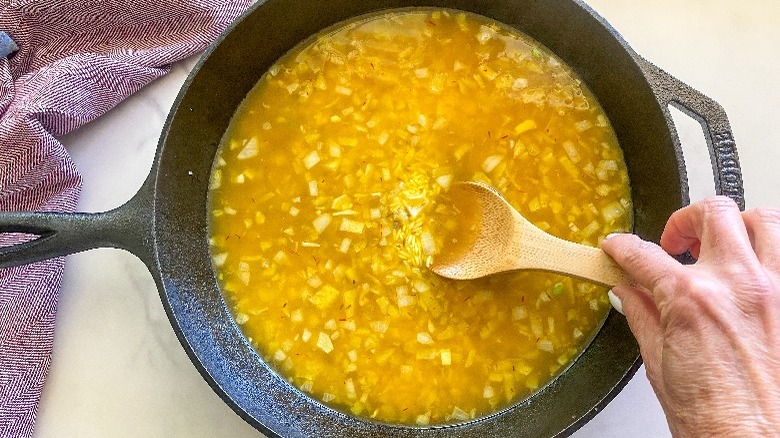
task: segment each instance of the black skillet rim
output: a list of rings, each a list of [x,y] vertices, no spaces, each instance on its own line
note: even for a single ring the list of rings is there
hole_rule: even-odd
[[[279,423],[278,416],[272,416],[278,419],[268,422],[273,419],[263,415],[258,415],[257,411],[250,413],[243,402],[234,398],[232,389],[225,387],[224,382],[217,383],[214,375],[208,371],[195,351],[197,349],[185,333],[185,329],[178,324],[182,321],[179,316],[189,313],[178,310],[176,304],[185,304],[174,296],[179,292],[183,290],[182,285],[178,285],[173,282],[162,280],[166,275],[167,270],[160,269],[161,277],[158,281],[163,285],[163,302],[176,332],[193,362],[216,392],[240,415],[251,424],[267,434],[274,436],[280,436],[274,430],[282,432],[286,429],[295,436],[297,427],[287,428],[291,425],[283,421],[280,428],[268,423]],[[336,425],[343,426],[345,421],[349,423],[357,421],[359,429],[372,436],[378,434],[386,434],[394,436],[423,435],[427,436],[432,433],[450,431],[456,435],[464,437],[463,433],[474,436],[493,436],[498,431],[493,427],[483,428],[485,424],[492,422],[499,417],[507,417],[507,413],[497,413],[483,419],[477,420],[462,424],[426,427],[418,427],[396,426],[368,423],[345,415],[324,407],[285,383],[281,382],[282,386],[287,386],[305,400],[288,399],[289,393],[283,398],[282,403],[286,402],[293,406],[299,406],[303,404],[316,404],[313,410],[305,413],[323,416],[323,409],[327,411],[323,417],[331,417],[324,423],[331,423],[334,419]],[[165,127],[163,136],[161,139],[159,155],[163,155],[169,129],[179,111],[190,86],[219,43],[226,39],[231,31],[241,24],[243,19],[267,3],[257,4],[239,20],[233,24],[199,61],[192,73],[185,83],[180,94],[177,98]],[[585,423],[606,405],[622,388],[639,367],[641,362],[637,352],[633,361],[628,368],[624,369],[620,378],[608,393],[583,414],[574,419],[568,426],[557,432],[556,436],[568,435]],[[617,35],[615,31],[586,6],[578,1],[571,1],[577,6],[594,17],[616,37],[627,52],[633,56],[633,52]],[[608,316],[605,326],[618,325],[625,325],[621,317],[613,312]],[[157,253],[157,262],[159,267],[166,266],[164,254]],[[220,311],[222,317],[229,314],[223,302]],[[196,282],[203,286],[203,279],[208,283],[208,279],[199,278]],[[209,261],[208,267],[212,283],[214,281]],[[275,376],[276,374],[262,364],[264,368]],[[530,402],[523,402],[516,406],[525,406]],[[517,409],[513,407],[505,410],[511,412]],[[259,359],[253,349],[249,347],[250,351]],[[159,171],[157,177],[164,176]],[[208,332],[212,327],[204,327]],[[156,202],[159,210],[164,211]],[[166,169],[162,164],[159,169]],[[233,325],[232,318],[228,325]],[[316,424],[322,426],[322,421]],[[311,432],[325,432],[321,430]],[[156,223],[155,228],[160,230]]]

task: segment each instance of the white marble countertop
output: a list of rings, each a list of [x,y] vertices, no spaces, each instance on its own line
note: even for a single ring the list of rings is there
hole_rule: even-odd
[[[101,249],[68,257],[57,317],[56,337],[50,373],[43,395],[35,434],[39,437],[261,437],[214,394],[189,361],[169,325],[150,274],[139,260],[124,251]],[[589,4],[609,21],[640,54],[722,104],[730,117],[741,159],[748,207],[763,205],[780,206],[780,180],[776,167],[780,160],[776,131],[780,112],[780,62],[777,45],[780,40],[780,4],[775,0],[588,0]],[[168,76],[148,86],[103,117],[62,139],[84,175],[85,184],[79,208],[83,211],[100,211],[119,206],[133,195],[147,175],[166,114],[195,59],[176,64]],[[663,415],[642,369],[620,395],[589,423],[576,433],[574,437],[661,437],[669,435]],[[711,173],[699,126],[688,118],[681,117],[680,133],[692,152],[687,156],[694,199],[713,193]]]

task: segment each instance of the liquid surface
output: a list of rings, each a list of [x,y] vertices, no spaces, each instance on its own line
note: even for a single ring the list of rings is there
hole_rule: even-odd
[[[531,39],[485,18],[453,11],[418,10],[382,15],[349,24],[307,42],[290,52],[263,76],[237,112],[217,154],[211,180],[211,252],[219,284],[239,326],[263,358],[286,379],[312,397],[342,411],[384,422],[422,425],[460,422],[486,415],[534,393],[570,364],[596,332],[609,308],[604,289],[585,282],[545,273],[519,272],[472,281],[450,281],[434,275],[426,267],[460,214],[445,200],[448,188],[456,181],[482,181],[496,187],[517,210],[542,229],[563,238],[596,246],[610,232],[630,230],[632,209],[625,166],[614,133],[596,100],[562,61]]]

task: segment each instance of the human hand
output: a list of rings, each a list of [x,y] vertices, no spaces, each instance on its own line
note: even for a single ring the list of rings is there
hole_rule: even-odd
[[[699,436],[740,436],[763,437],[780,435],[780,209],[762,208],[741,212],[733,201],[725,197],[712,197],[679,210],[670,217],[658,246],[629,234],[612,236],[603,242],[602,248],[620,264],[639,286],[617,285],[612,292],[622,303],[622,310],[639,344],[648,377],[666,415],[671,432],[676,437]],[[680,254],[689,249],[697,262],[692,265],[682,265],[667,254]]]

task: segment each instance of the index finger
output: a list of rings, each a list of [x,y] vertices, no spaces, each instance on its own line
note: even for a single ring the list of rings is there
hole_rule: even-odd
[[[660,290],[664,290],[663,284],[674,280],[679,274],[683,273],[684,266],[674,259],[659,246],[651,242],[645,241],[633,234],[619,234],[610,237],[602,242],[602,249],[609,255],[641,286],[655,293]]]
[[[724,196],[715,196],[700,201],[678,210],[670,216],[661,238],[660,243],[663,249],[672,254],[680,254],[701,242],[700,258],[727,256],[732,260],[735,256],[748,256],[753,252],[742,215],[736,203],[732,200]]]

